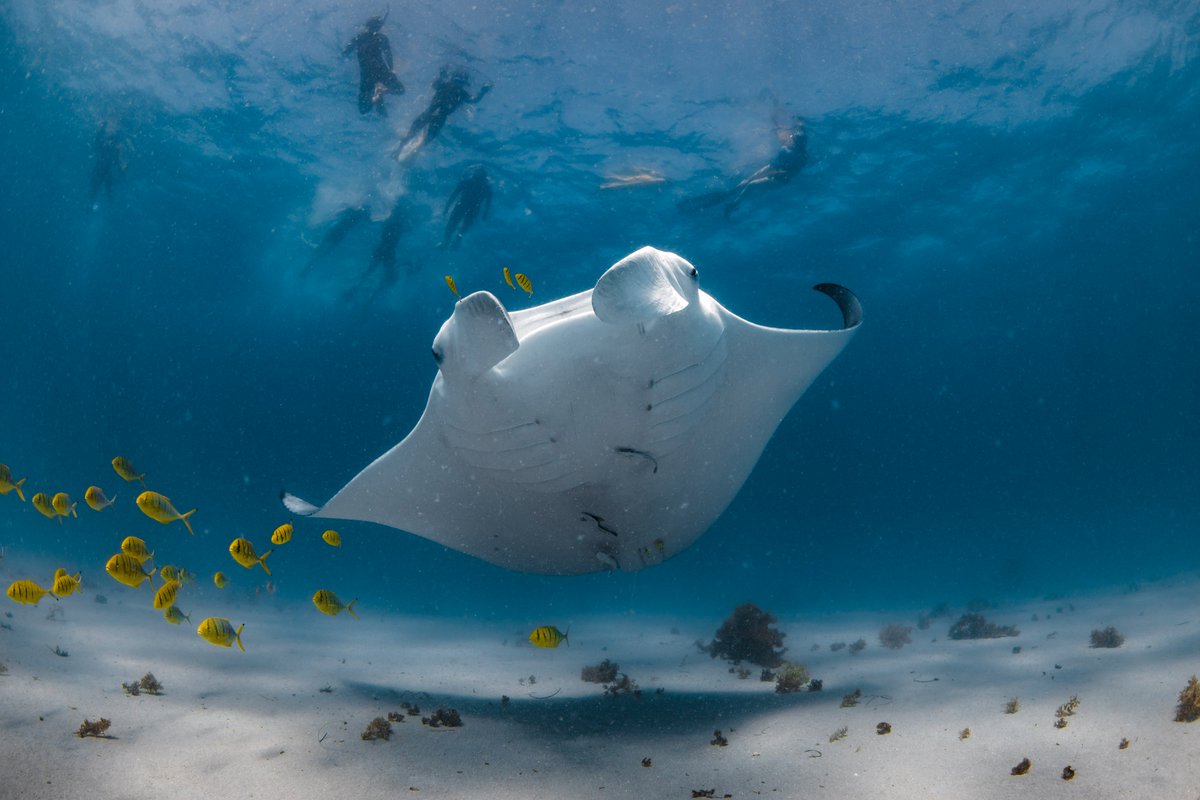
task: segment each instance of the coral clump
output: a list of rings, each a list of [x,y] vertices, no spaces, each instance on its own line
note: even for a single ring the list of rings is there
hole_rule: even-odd
[[[715,746],[724,747],[728,745],[728,740],[719,729],[714,731],[713,739],[710,741],[710,745]]]
[[[1031,765],[1031,760],[1028,758],[1023,758],[1022,761],[1012,768],[1011,773],[1013,775],[1025,775],[1030,771]]]
[[[961,730],[959,734],[959,740],[965,740],[969,739],[971,735],[971,731],[969,727],[968,727]]]
[[[387,720],[390,722],[394,722],[399,723],[404,721],[404,715],[398,712],[394,711],[390,711],[387,715]]]
[[[382,739],[386,740],[390,739],[392,732],[391,724],[383,717],[375,717],[368,725],[361,735],[363,741]]]
[[[86,719],[81,725],[77,732],[78,737],[104,737],[111,725],[111,721],[105,718],[100,718],[96,723]]]
[[[584,666],[581,672],[581,679],[586,682],[601,683],[609,683],[615,681],[619,672],[619,664],[608,659],[605,660],[596,665]]]
[[[843,726],[829,735],[828,740],[831,744],[845,738],[848,734],[848,726]]]
[[[840,706],[844,708],[856,706],[862,695],[861,689],[856,688],[854,691],[843,696]]]
[[[1091,632],[1091,642],[1090,647],[1095,648],[1116,648],[1121,646],[1124,642],[1124,637],[1114,626],[1110,626],[1104,629],[1096,629]]]
[[[867,647],[865,639],[860,638],[848,646],[848,652],[852,655],[856,655]]]
[[[877,724],[876,731],[878,735],[889,735],[892,731],[892,727],[890,723],[885,721]]]
[[[156,679],[153,673],[148,672],[139,680],[139,685],[142,691],[152,695],[158,695],[162,694],[163,688],[162,684]]]
[[[803,690],[809,683],[810,677],[805,665],[797,663],[785,662],[777,672],[775,677],[776,685],[775,692],[780,693],[790,693]]]
[[[442,727],[461,727],[463,724],[460,714],[454,709],[444,709],[439,707],[431,717],[421,717],[422,724],[435,728]]]
[[[1005,713],[1010,714],[1016,714],[1020,709],[1019,697],[1014,697],[1005,703]]]
[[[889,624],[882,627],[879,633],[880,644],[885,648],[894,650],[899,649],[908,644],[911,644],[912,627],[896,624]]]
[[[968,613],[960,617],[949,629],[949,637],[956,640],[971,639],[999,638],[1019,635],[1019,630],[1014,626],[1001,626],[988,621],[981,613]]]
[[[1180,692],[1175,721],[1180,722],[1193,722],[1200,718],[1200,681],[1194,674],[1184,689]]]
[[[744,603],[736,608],[717,631],[714,640],[705,647],[712,657],[719,657],[736,662],[747,661],[763,667],[776,668],[783,662],[782,656],[786,649],[782,645],[785,634],[770,626],[778,619],[751,603]]]

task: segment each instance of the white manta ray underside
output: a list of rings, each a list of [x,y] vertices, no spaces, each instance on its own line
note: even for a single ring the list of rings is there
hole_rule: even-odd
[[[512,314],[489,292],[476,292],[458,302],[433,343],[439,369],[424,413],[410,435],[363,470],[321,508],[285,493],[284,503],[294,514],[369,521],[408,531],[500,566],[520,571],[567,575],[617,568],[635,571],[678,554],[710,527],[740,489],[779,423],[823,369],[840,353],[862,320],[861,305],[849,290],[831,283],[814,287],[838,302],[845,326],[836,330],[782,330],[755,325],[734,315],[699,288],[696,268],[679,256],[645,246],[604,272],[594,289]]]

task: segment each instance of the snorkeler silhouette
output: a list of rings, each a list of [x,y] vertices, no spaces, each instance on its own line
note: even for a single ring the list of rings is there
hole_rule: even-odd
[[[333,223],[322,237],[313,254],[300,275],[305,275],[319,262],[329,255],[346,237],[350,232],[362,222],[370,218],[370,212],[366,206],[355,206],[343,209],[335,218]]]
[[[380,238],[366,270],[362,274],[356,286],[346,291],[347,298],[364,285],[369,277],[377,271],[382,272],[378,283],[369,301],[388,289],[395,283],[398,277],[396,267],[396,252],[400,238],[407,229],[403,197],[397,199],[388,217],[383,221]]]
[[[441,247],[458,247],[465,232],[471,228],[481,212],[484,219],[489,216],[493,192],[488,175],[483,165],[474,165],[467,170],[448,198],[443,215],[449,214]]]
[[[478,103],[491,89],[491,83],[484,83],[474,96],[468,90],[471,80],[466,70],[442,67],[437,78],[432,85],[434,93],[427,108],[413,121],[407,134],[399,144],[396,154],[397,160],[404,161],[439,135],[450,115],[465,103]]]
[[[688,212],[706,209],[724,203],[724,216],[729,217],[749,192],[770,186],[787,184],[807,163],[807,134],[803,120],[797,116],[791,125],[777,125],[776,135],[780,143],[780,150],[769,163],[761,167],[730,189],[725,189],[682,200],[676,205],[682,211]]]
[[[389,39],[381,32],[386,16],[372,16],[365,22],[364,29],[343,49],[343,58],[356,51],[360,68],[360,82],[358,105],[361,114],[368,114],[374,108],[382,117],[387,114],[383,101],[384,95],[389,92],[398,95],[405,93],[405,88],[393,71],[393,59]]]
[[[93,162],[90,185],[90,194],[93,210],[97,209],[97,199],[101,189],[105,190],[107,196],[111,198],[114,184],[118,173],[123,173],[128,165],[125,153],[125,145],[116,123],[110,120],[102,124],[94,136],[91,155]]]

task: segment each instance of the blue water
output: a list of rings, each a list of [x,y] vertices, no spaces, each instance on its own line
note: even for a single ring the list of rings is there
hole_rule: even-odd
[[[694,546],[666,564],[640,573],[551,578],[510,573],[387,527],[343,523],[340,552],[315,540],[325,525],[299,520],[296,543],[272,556],[277,592],[300,601],[325,584],[368,609],[557,618],[579,610],[674,610],[719,616],[746,599],[777,610],[903,608],[1130,584],[1200,570],[1200,350],[1195,332],[1200,296],[1200,11],[1194,3],[839,3],[679,4],[437,3],[395,6],[386,25],[407,95],[388,98],[389,119],[357,113],[357,65],[338,54],[375,4],[90,3],[17,1],[0,7],[0,182],[1,458],[35,490],[82,492],[92,482],[118,495],[118,507],[57,526],[11,496],[0,498],[0,542],[9,558],[44,558],[96,576],[124,536],[132,533],[204,576],[222,568],[246,587],[266,579],[236,568],[225,551],[235,534],[262,542],[288,517],[277,501],[281,487],[320,502],[408,432],[422,411],[435,370],[428,346],[454,303],[441,278],[453,273],[462,289],[498,288],[501,264],[531,275],[540,301],[587,289],[612,262],[645,243],[679,252],[699,267],[703,289],[745,319],[792,328],[836,326],[835,309],[807,287],[826,280],[852,287],[867,311],[861,332],[786,418],[733,506]],[[802,114],[808,123],[810,164],[789,185],[750,196],[734,216],[680,214],[675,201],[737,181],[774,155],[773,114]],[[424,105],[441,64],[461,64],[496,88],[402,169],[386,153]],[[400,194],[411,226],[401,239],[394,285],[359,284],[379,234],[378,221],[356,231],[309,272],[303,268],[339,208],[363,202],[380,218]],[[440,251],[443,204],[465,166],[486,163],[496,185],[493,208],[454,251]],[[145,520],[108,464],[119,453],[149,472],[152,486],[198,512],[196,537]],[[127,143],[128,169],[92,209],[88,188],[92,135],[112,119]],[[663,186],[600,192],[605,176],[642,168],[665,175]]]

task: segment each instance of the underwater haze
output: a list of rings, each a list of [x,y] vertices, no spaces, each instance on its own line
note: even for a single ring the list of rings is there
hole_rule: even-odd
[[[852,288],[866,311],[860,332],[785,418],[735,502],[693,546],[665,564],[639,572],[553,578],[510,572],[386,526],[296,519],[297,540],[337,526],[345,544],[275,552],[272,590],[300,604],[327,580],[368,608],[441,615],[561,617],[583,610],[721,615],[747,599],[777,612],[897,607],[1030,597],[1153,580],[1200,570],[1200,348],[1195,331],[1200,292],[1200,8],[1194,2],[942,2],[414,3],[393,6],[384,26],[406,94],[384,96],[387,116],[357,110],[359,63],[341,52],[379,3],[13,0],[0,6],[0,134],[3,138],[0,307],[5,368],[0,375],[0,459],[35,492],[103,487],[117,506],[57,525],[11,495],[0,497],[0,546],[84,573],[109,589],[102,565],[126,534],[143,536],[205,578],[219,568],[244,583],[267,581],[230,563],[227,541],[240,534],[262,545],[289,515],[278,500],[282,488],[321,502],[407,434],[419,418],[437,370],[429,346],[456,301],[442,279],[498,293],[513,310],[588,289],[611,264],[644,244],[679,253],[698,267],[702,288],[740,317],[789,329],[838,327],[837,308],[810,287],[829,280]],[[808,162],[789,182],[748,194],[736,209],[680,210],[680,201],[735,184],[775,157],[780,120],[805,120]],[[444,130],[402,165],[392,154],[447,64],[492,90],[449,116]],[[485,164],[494,190],[491,213],[466,232],[459,247],[442,248],[445,205],[465,169]],[[197,535],[147,522],[109,463],[122,454],[192,517]],[[110,125],[128,166],[93,195],[94,137]],[[394,259],[368,270],[389,213],[404,219]],[[369,214],[326,254],[316,249],[349,207]],[[533,297],[503,287],[503,265],[531,277]],[[646,176],[638,185],[601,189],[615,176]]]

